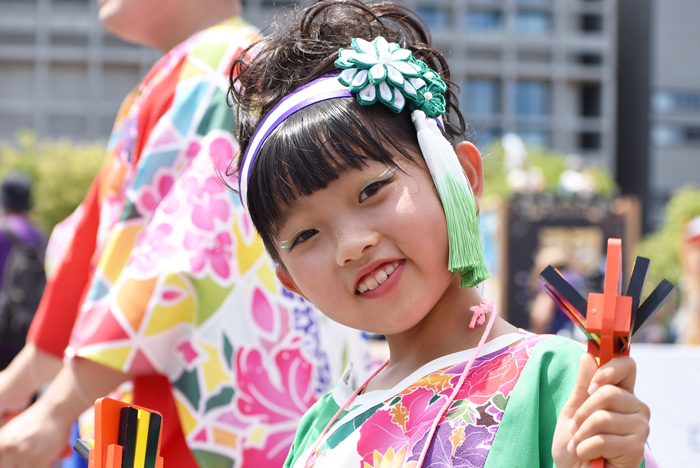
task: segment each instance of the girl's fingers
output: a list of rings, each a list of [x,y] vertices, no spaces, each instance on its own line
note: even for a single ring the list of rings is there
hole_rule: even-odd
[[[591,384],[591,380],[597,370],[597,364],[594,357],[587,353],[583,353],[580,359],[579,370],[577,376],[577,380],[573,391],[569,399],[563,408],[560,417],[569,418],[573,417],[576,412],[586,400],[589,396],[588,390]]]
[[[644,441],[640,441],[636,435],[620,436],[622,435],[603,434],[605,435],[597,435],[584,440],[574,448],[577,457],[582,460],[594,460],[602,457],[606,459],[606,466],[622,466],[639,467],[644,456]]]
[[[597,390],[578,408],[572,418],[577,428],[582,426],[596,411],[606,411],[617,414],[638,414],[648,421],[650,417],[650,411],[647,405],[636,398],[633,394],[622,388],[611,385],[605,385]]]
[[[579,446],[583,441],[593,438],[598,435],[633,436],[635,440],[643,442],[646,441],[649,434],[649,429],[648,418],[642,413],[622,414],[604,410],[600,410],[593,413],[589,418],[584,421],[575,433],[572,439],[575,446]]]
[[[620,356],[611,360],[599,368],[592,378],[588,392],[590,395],[594,394],[596,390],[606,385],[613,385],[624,389],[633,394],[636,377],[636,365],[633,359],[628,356]]]

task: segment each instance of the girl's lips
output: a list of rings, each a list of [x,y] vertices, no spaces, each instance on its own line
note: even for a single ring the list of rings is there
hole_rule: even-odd
[[[405,265],[405,260],[401,260],[392,274],[381,284],[373,290],[369,290],[357,295],[360,297],[370,299],[378,298],[389,294],[397,285],[403,273]],[[393,263],[391,262],[385,263],[382,264]]]

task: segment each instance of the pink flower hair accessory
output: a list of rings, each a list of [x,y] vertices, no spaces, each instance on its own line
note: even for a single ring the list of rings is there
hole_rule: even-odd
[[[479,304],[470,308],[470,310],[474,313],[470,322],[469,326],[471,329],[475,328],[475,325],[483,325],[485,322],[485,317],[487,313],[494,311],[495,307],[493,303],[487,300],[482,300]]]

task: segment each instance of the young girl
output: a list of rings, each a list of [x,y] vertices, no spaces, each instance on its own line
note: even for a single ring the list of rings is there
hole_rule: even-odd
[[[230,88],[240,105],[239,134],[243,154],[238,163],[241,198],[277,265],[277,275],[286,287],[306,297],[329,317],[348,326],[387,336],[391,359],[360,388],[350,388],[346,377],[308,412],[300,424],[285,466],[294,468],[465,467],[582,467],[603,456],[611,467],[651,466],[651,457],[645,450],[650,410],[634,396],[635,365],[630,358],[618,358],[598,370],[592,357],[567,339],[524,333],[502,320],[474,286],[487,277],[478,242],[476,212],[483,187],[481,156],[471,142],[450,143],[465,134],[465,125],[449,82],[449,69],[443,57],[431,46],[428,32],[410,11],[392,2],[369,6],[355,0],[323,0],[305,10],[300,22],[257,43],[255,60],[235,64],[240,73]]]

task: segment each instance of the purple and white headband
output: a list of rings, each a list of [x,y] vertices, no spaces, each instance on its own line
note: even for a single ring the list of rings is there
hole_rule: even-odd
[[[321,77],[296,90],[281,100],[265,117],[254,133],[244,153],[239,176],[239,187],[241,199],[247,211],[249,211],[248,198],[248,183],[253,165],[261,148],[268,137],[279,125],[296,112],[316,103],[330,99],[353,96],[350,90],[338,80],[338,74]]]

